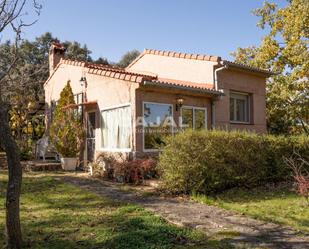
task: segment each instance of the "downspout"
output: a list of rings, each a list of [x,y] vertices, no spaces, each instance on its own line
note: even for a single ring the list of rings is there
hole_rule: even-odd
[[[215,90],[224,92],[223,91],[222,89],[218,89],[218,72],[222,70],[224,70],[228,68],[228,66],[223,64],[222,66],[214,70],[214,82]],[[216,119],[215,112],[215,103],[217,100],[217,98],[211,100],[211,125],[212,129],[215,129],[215,117]]]
[[[225,64],[223,64],[223,66],[218,68],[214,70],[214,82],[215,90],[219,90],[218,87],[218,73],[219,71],[227,69],[229,67]]]

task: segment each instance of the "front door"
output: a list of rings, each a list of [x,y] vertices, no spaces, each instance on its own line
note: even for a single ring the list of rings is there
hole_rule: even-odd
[[[90,112],[88,113],[87,124],[87,135],[86,139],[87,153],[87,158],[88,162],[92,162],[94,161],[95,145],[95,136],[96,118],[96,113],[94,112]]]

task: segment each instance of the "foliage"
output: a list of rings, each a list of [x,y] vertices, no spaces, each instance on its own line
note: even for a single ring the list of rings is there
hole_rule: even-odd
[[[296,190],[299,195],[303,197],[307,201],[307,205],[309,205],[309,171],[305,169],[306,165],[309,169],[309,161],[303,159],[298,153],[294,153],[296,154],[296,159],[295,157],[285,158],[285,161],[288,166],[292,169],[293,173],[294,184],[296,185]]]
[[[157,162],[154,158],[149,158],[133,160],[128,160],[124,157],[122,153],[117,154],[117,153],[112,154],[106,153],[100,153],[97,157],[95,162],[90,164],[93,176],[97,177],[101,177],[125,183],[141,184],[146,179],[153,178],[157,176],[156,166]]]
[[[208,238],[199,232],[191,229],[182,228],[172,225],[160,218],[146,211],[141,207],[131,204],[122,203],[93,194],[85,190],[59,180],[60,174],[25,173],[22,190],[21,215],[26,222],[23,223],[25,248],[40,249],[38,248],[53,249],[76,248],[74,249],[93,248],[135,249],[158,248],[163,249],[180,248],[213,249],[234,248],[225,241],[221,241],[214,236]],[[5,186],[7,178],[4,171],[0,171],[0,197],[1,203],[3,202]],[[4,239],[3,234],[4,212],[2,204],[0,207],[0,247]]]
[[[66,107],[70,105],[75,104],[74,98],[71,86],[69,80],[66,85],[60,94],[60,98],[57,104],[55,111],[53,120],[50,129],[50,138],[56,149],[63,157],[76,157],[80,150],[80,146],[82,142],[84,135],[80,114],[71,108]]]
[[[280,8],[275,4],[265,1],[261,8],[254,10],[254,14],[259,17],[258,27],[269,30],[268,34],[264,37],[260,46],[258,47],[238,48],[234,55],[235,61],[266,69],[270,69],[279,74],[270,79],[267,85],[267,117],[269,132],[277,134],[281,133],[290,134],[304,132],[308,133],[309,125],[309,97],[309,84],[308,80],[309,72],[309,64],[308,60],[309,56],[308,42],[309,36],[309,2],[306,0],[287,1],[286,7]]]
[[[54,37],[51,33],[47,32],[38,37],[36,37],[34,41],[24,40],[20,43],[18,51],[18,60],[15,62],[14,67],[10,72],[10,78],[2,88],[2,94],[10,99],[10,125],[15,139],[21,142],[27,141],[30,135],[36,139],[40,138],[44,133],[43,117],[28,115],[36,105],[37,101],[44,101],[44,92],[43,85],[49,75],[48,54],[52,42],[59,42],[58,38]],[[93,61],[90,55],[91,54],[86,45],[83,46],[77,42],[66,41],[63,45],[67,48],[66,57],[71,59],[78,60]],[[16,54],[15,44],[8,41],[0,44],[0,75],[7,71]]]
[[[288,226],[305,233],[309,232],[308,220],[309,214],[309,208],[304,204],[303,200],[299,198],[295,192],[290,190],[290,186],[287,184],[279,184],[275,185],[269,185],[252,189],[239,188],[235,188],[213,196],[197,194],[192,196],[193,199],[199,202],[209,205],[214,205],[218,207],[240,213],[240,214],[249,216],[256,219]]]
[[[140,184],[146,179],[153,178],[156,176],[156,160],[152,159],[153,158],[149,158],[147,159],[142,159],[124,162],[115,164],[114,167],[114,178],[118,181],[127,183]]]
[[[25,161],[32,159],[33,153],[33,141],[30,139],[26,140],[24,140],[18,141],[18,145],[20,152],[20,160]]]
[[[297,150],[304,158],[309,158],[309,138],[305,136],[289,137],[266,135],[259,135],[245,132],[207,131],[197,131],[187,130],[167,139],[165,148],[160,155],[158,166],[162,175],[163,185],[163,189],[168,192],[177,193],[190,193],[194,192],[207,193],[218,192],[235,187],[244,187],[251,188],[265,183],[282,181],[288,177],[290,170],[283,162],[283,156],[288,156],[293,153],[293,149]]]
[[[130,51],[123,55],[121,59],[117,64],[117,66],[124,68],[126,67],[137,58],[140,54],[141,53],[137,50],[134,50]]]

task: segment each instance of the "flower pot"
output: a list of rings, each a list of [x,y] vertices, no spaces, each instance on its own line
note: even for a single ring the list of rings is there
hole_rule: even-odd
[[[76,170],[77,162],[77,158],[61,158],[61,165],[63,169],[63,170],[68,171],[74,171]]]

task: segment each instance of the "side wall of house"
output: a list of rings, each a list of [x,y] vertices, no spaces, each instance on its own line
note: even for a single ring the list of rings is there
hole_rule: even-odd
[[[198,83],[206,83],[210,84],[213,83],[213,66],[217,64],[217,62],[210,61],[198,60],[179,58],[157,55],[149,54],[145,54],[128,69],[129,70],[139,71],[140,72],[157,74],[159,78],[174,79],[184,81],[188,81]]]
[[[218,100],[215,105],[215,127],[221,129],[225,129],[232,130],[230,129],[247,130],[262,133],[266,132],[266,81],[264,77],[254,74],[241,71],[232,70],[224,70],[219,72],[218,79],[218,87],[224,90],[225,95]],[[250,97],[250,122],[247,124],[238,124],[230,122],[230,94],[232,91],[239,92],[248,93]]]
[[[135,90],[138,86],[138,83],[134,83],[122,80],[97,75],[93,74],[86,74],[88,84],[87,93],[88,101],[97,101],[96,114],[96,142],[95,147],[96,155],[107,150],[102,149],[101,134],[101,111],[123,106],[130,106],[131,112],[131,126],[134,127],[135,117]],[[135,148],[134,138],[135,134],[132,128],[131,141],[131,150],[134,150]],[[118,151],[121,152],[121,150]]]
[[[87,73],[87,69],[81,67],[64,64],[61,64],[50,80],[45,86],[45,98],[47,107],[51,105],[52,101],[56,101],[60,98],[60,93],[64,87],[68,80],[70,80],[72,89],[74,94],[78,94],[83,92],[83,88],[80,83],[81,77],[86,77],[87,83],[87,88],[86,92],[87,96],[87,102],[97,101],[97,105],[92,105],[91,107],[87,107],[86,112],[96,112],[95,149],[96,155],[103,151],[101,141],[101,111],[119,106],[127,105],[131,105],[131,119],[133,125],[135,114],[135,90],[138,86],[138,83],[134,83],[126,81],[103,76]],[[135,134],[132,129],[131,140],[131,147],[134,151],[135,144],[133,143]],[[46,109],[47,120],[50,113],[50,107]]]
[[[45,109],[46,123],[47,130],[50,124],[51,113],[51,109],[53,102],[56,102],[60,98],[60,94],[62,90],[70,79],[70,84],[72,88],[74,94],[82,92],[82,88],[80,82],[79,82],[83,74],[83,68],[79,66],[75,66],[63,64],[60,64],[58,68],[44,87],[45,93],[45,99],[46,107]]]

